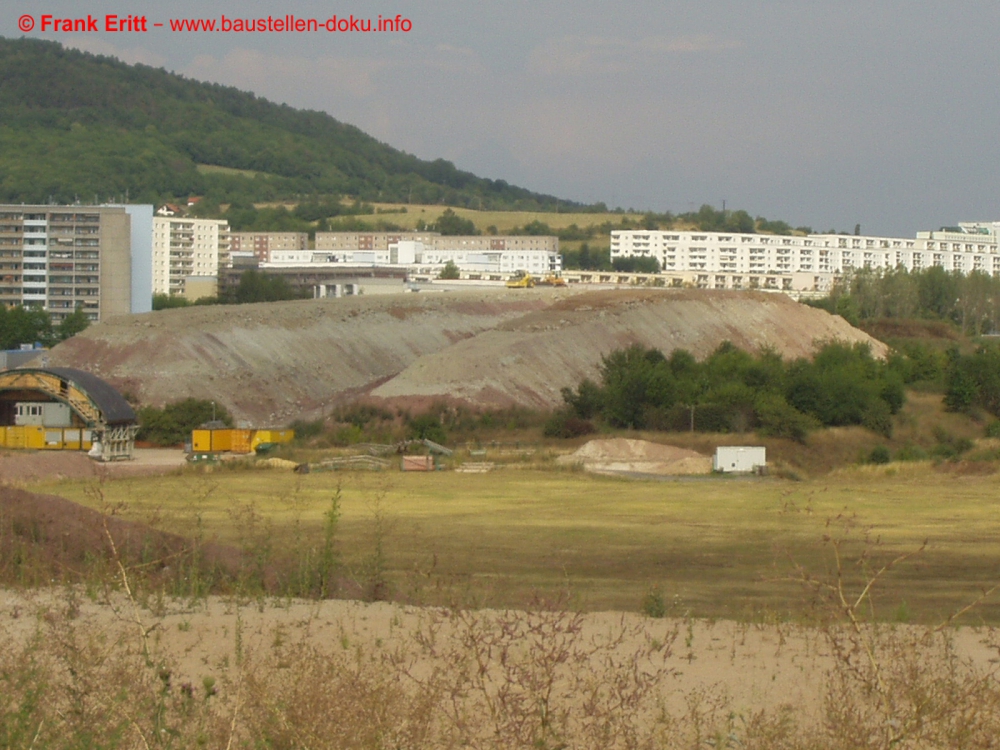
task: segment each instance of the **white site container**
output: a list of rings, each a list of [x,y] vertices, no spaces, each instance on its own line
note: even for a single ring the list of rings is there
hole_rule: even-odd
[[[766,449],[762,446],[718,446],[713,459],[713,471],[733,473],[751,473],[762,470],[766,465]]]
[[[15,426],[24,426],[68,427],[72,424],[70,407],[66,404],[59,402],[20,402],[15,405]]]

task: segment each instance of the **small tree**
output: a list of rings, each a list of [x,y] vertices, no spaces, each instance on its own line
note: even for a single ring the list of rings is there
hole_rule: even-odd
[[[90,324],[90,320],[84,312],[82,308],[77,307],[74,312],[62,320],[58,327],[58,337],[61,341],[67,339],[86,329]]]
[[[460,272],[458,267],[453,261],[449,260],[439,274],[438,278],[444,280],[458,280],[460,277]]]

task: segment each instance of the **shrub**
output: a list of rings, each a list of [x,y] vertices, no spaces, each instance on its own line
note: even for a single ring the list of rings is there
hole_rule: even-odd
[[[302,440],[319,436],[324,431],[325,423],[323,419],[318,419],[313,421],[295,420],[288,427],[294,431],[296,440]]]
[[[868,462],[872,464],[888,464],[891,460],[889,449],[883,445],[879,445],[874,448],[869,455]]]
[[[660,619],[665,617],[667,613],[667,606],[662,594],[658,588],[654,588],[649,591],[644,598],[642,604],[642,612],[648,617]]]
[[[233,426],[233,418],[224,407],[210,400],[189,398],[181,401],[172,403],[160,408],[149,406],[140,408],[137,414],[140,426],[136,439],[147,441],[159,445],[177,445],[190,439],[191,431],[214,418],[227,426]]]
[[[544,425],[543,433],[546,437],[573,438],[594,433],[595,428],[592,422],[578,417],[571,411],[567,409],[559,409],[554,412]]]

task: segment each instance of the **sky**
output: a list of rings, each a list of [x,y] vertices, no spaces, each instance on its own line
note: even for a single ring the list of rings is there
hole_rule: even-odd
[[[446,158],[465,170],[571,200],[642,210],[686,212],[706,203],[825,230],[903,236],[963,221],[1000,220],[1000,74],[1000,3],[975,1],[725,0],[576,0],[401,0],[397,2],[276,0],[146,2],[142,0],[36,0],[6,3],[0,14],[0,36],[46,38],[83,50],[164,68],[191,78],[230,85],[294,107],[321,110],[391,145],[426,159]],[[305,19],[402,17],[413,25],[409,32],[219,33],[169,31],[170,18],[247,19],[290,15]],[[60,18],[146,15],[148,32],[41,32],[42,13]],[[26,35],[18,27],[24,14],[36,23]]]

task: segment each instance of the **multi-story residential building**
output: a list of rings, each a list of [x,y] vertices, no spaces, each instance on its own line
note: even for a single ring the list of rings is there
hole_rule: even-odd
[[[431,232],[317,232],[315,238],[315,250],[320,251],[387,251],[390,245],[403,241],[420,242],[429,246],[435,237],[440,237],[439,233]]]
[[[186,278],[191,277],[217,277],[220,269],[229,264],[229,234],[228,223],[223,220],[171,217],[154,217],[152,236],[152,294],[186,295]]]
[[[147,272],[150,249],[149,226],[153,206],[88,206],[0,205],[0,303],[7,305],[36,305],[47,311],[56,323],[79,308],[94,322],[114,315],[149,311],[151,295]]]
[[[436,267],[452,262],[462,271],[477,273],[512,274],[520,270],[541,275],[561,270],[558,238],[553,236],[446,236],[431,232],[397,233],[327,233],[317,232],[315,251],[271,252],[272,264],[343,263],[359,265],[396,265]]]
[[[611,258],[652,257],[658,261],[663,272],[684,272],[721,273],[738,277],[771,274],[810,274],[826,277],[844,275],[863,268],[878,269],[904,268],[911,271],[937,266],[949,271],[968,273],[978,270],[993,275],[1000,275],[1000,253],[998,249],[999,222],[989,223],[965,223],[938,231],[919,232],[914,239],[903,238],[825,234],[790,236],[717,232],[652,230],[619,230],[611,233]]]
[[[230,253],[251,252],[260,262],[270,262],[272,250],[308,250],[308,233],[302,232],[231,232],[230,237]]]

